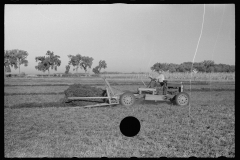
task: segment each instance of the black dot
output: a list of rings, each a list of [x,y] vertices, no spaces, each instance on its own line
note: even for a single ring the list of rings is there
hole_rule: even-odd
[[[126,117],[121,121],[120,126],[120,130],[122,134],[128,137],[132,137],[137,135],[139,133],[141,125],[140,127],[140,123],[138,119],[134,117],[130,116],[129,116],[127,117]]]

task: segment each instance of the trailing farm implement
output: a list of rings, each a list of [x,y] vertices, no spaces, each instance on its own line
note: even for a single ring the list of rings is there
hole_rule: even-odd
[[[138,90],[135,94],[129,91],[121,93],[114,93],[112,88],[106,78],[103,78],[103,79],[105,83],[105,87],[106,91],[104,95],[100,97],[67,97],[68,101],[88,100],[91,99],[102,99],[104,103],[102,103],[91,105],[83,106],[86,107],[111,106],[121,104],[124,106],[131,106],[135,103],[136,99],[144,98],[144,100],[157,102],[158,101],[170,101],[175,104],[181,106],[183,106],[189,104],[189,95],[185,92],[183,90],[183,84],[181,83],[169,83],[165,80],[163,86],[151,88],[152,87],[146,86],[143,88],[138,88]],[[155,79],[151,79],[152,82]]]

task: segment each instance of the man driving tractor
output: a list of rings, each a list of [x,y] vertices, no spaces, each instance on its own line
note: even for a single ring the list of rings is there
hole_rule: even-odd
[[[165,80],[164,76],[162,72],[164,71],[160,70],[156,70],[155,73],[156,71],[157,75],[153,77],[151,76],[148,77],[151,78],[151,81],[148,86],[150,88],[155,88],[156,86],[158,94],[160,90],[164,84],[163,80],[164,81]]]

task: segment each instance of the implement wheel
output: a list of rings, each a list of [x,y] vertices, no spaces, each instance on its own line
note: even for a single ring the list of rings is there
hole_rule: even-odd
[[[189,95],[188,94],[184,92],[182,92],[178,93],[175,97],[175,103],[180,106],[184,106],[189,104]]]
[[[132,106],[134,104],[135,100],[135,96],[131,93],[127,92],[127,93],[122,94],[120,98],[120,103],[125,106]]]

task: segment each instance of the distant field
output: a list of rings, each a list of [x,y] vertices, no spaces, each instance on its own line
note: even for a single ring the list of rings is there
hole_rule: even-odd
[[[193,156],[200,157],[217,157],[221,156],[230,157],[235,157],[235,81],[213,82],[203,81],[193,82],[191,86],[192,92],[189,91],[190,87],[189,82],[185,82],[185,88],[191,99],[189,106],[182,107],[173,105],[169,102],[151,102],[140,99],[132,107],[125,107],[121,105],[110,107],[84,108],[62,105],[61,101],[64,96],[63,92],[70,84],[79,83],[104,88],[104,84],[102,78],[85,78],[35,78],[30,79],[22,78],[10,78],[5,82],[4,92],[9,94],[4,97],[4,151],[5,157],[107,157],[185,157]],[[135,116],[141,121],[141,129],[138,135],[132,138],[128,138],[122,135],[119,129],[119,125],[122,119],[127,116]],[[115,92],[120,93],[124,91],[137,91],[137,87],[143,87],[142,81],[130,80],[120,80],[110,79],[109,81]],[[204,91],[209,87],[211,91]]]
[[[165,79],[172,80],[188,80],[192,79],[193,81],[197,80],[202,81],[200,80],[217,81],[234,81],[235,79],[235,73],[197,73],[193,74],[189,73],[164,73]],[[108,78],[119,79],[148,79],[149,74],[145,73],[147,74],[107,74],[101,75]]]
[[[165,79],[172,80],[185,80],[189,81],[190,79],[194,81],[235,81],[235,73],[200,73],[202,72],[196,73],[180,73],[176,72],[174,73],[164,72],[165,78]],[[101,74],[100,76],[116,80],[116,79],[120,80],[133,79],[141,79],[145,80],[146,78],[148,81],[148,76],[156,73],[152,72],[149,72],[150,73],[136,73],[128,74],[130,73],[112,74]],[[68,79],[72,79],[73,78],[78,79],[87,78],[84,76],[77,77],[73,75],[72,76],[74,77],[53,77],[53,75],[49,76],[51,77],[46,77],[44,78],[40,76],[35,78],[45,79],[48,78]],[[32,77],[30,77],[27,79],[36,79]],[[92,76],[95,77],[97,76],[93,74]]]
[[[67,77],[64,78],[60,77],[52,78],[54,77],[51,77],[47,78],[6,78],[5,81],[5,86],[14,85],[63,85],[70,85],[75,83],[88,84],[93,84],[104,85],[104,80],[100,77],[79,77],[75,78]],[[212,80],[192,79],[190,82],[190,79],[171,79],[165,78],[170,82],[182,82],[185,84],[193,84],[197,85],[202,84],[208,84],[219,83],[224,82],[224,84],[234,84],[235,86],[235,79],[233,80]],[[107,77],[108,81],[112,84],[114,85],[119,84],[138,84],[143,85],[143,81],[145,84],[149,83],[150,79],[148,78],[121,78]]]

